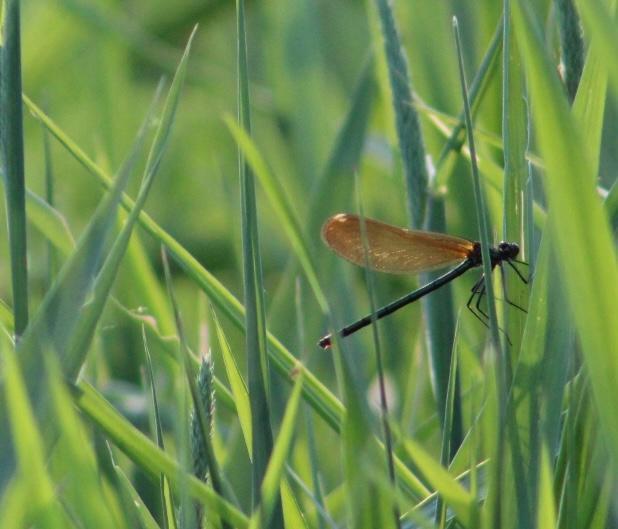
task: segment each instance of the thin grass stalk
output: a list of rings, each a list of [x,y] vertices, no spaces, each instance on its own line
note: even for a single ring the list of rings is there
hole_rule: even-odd
[[[503,39],[503,23],[500,19],[498,23],[487,50],[484,55],[478,70],[470,86],[469,95],[473,116],[482,101],[483,96],[498,63],[497,59],[499,55]],[[459,122],[452,130],[450,135],[443,147],[436,163],[436,170],[438,173],[450,155],[455,151],[459,151],[466,138],[461,134],[465,129],[465,112],[463,108],[459,114]],[[437,178],[436,184],[442,183],[443,179]]]
[[[394,463],[392,435],[389,420],[389,412],[386,392],[382,350],[380,344],[376,314],[377,308],[375,297],[375,287],[373,274],[370,266],[367,242],[367,235],[360,186],[356,177],[357,198],[360,220],[361,238],[363,242],[364,259],[365,263],[364,269],[372,318],[371,325],[379,387],[380,407],[380,413],[383,431],[389,480],[395,492],[397,485]],[[401,513],[395,495],[392,507],[395,527],[400,528]]]
[[[45,199],[48,205],[53,208],[55,200],[54,193],[54,178],[53,165],[49,137],[49,133],[47,129],[41,126],[43,137],[44,158],[45,166]],[[58,259],[57,252],[52,242],[50,240],[47,245],[47,288],[50,289],[54,277],[58,268]]]
[[[144,326],[142,326],[142,338],[146,362],[148,383],[151,391],[153,424],[155,429],[155,437],[157,445],[161,450],[165,450],[164,440],[157,396],[150,352]],[[164,529],[169,529],[170,525],[174,528],[178,526],[175,517],[175,512],[172,501],[169,481],[162,472],[159,477],[159,489]],[[167,520],[173,519],[171,525]]]
[[[453,27],[457,50],[461,88],[464,104],[470,154],[472,179],[478,219],[478,226],[480,237],[483,271],[489,319],[490,334],[495,354],[494,362],[496,370],[499,412],[497,455],[494,464],[496,475],[496,496],[497,500],[493,514],[493,525],[499,528],[501,519],[500,504],[502,496],[501,470],[505,462],[504,443],[505,406],[506,402],[507,378],[506,359],[502,352],[499,334],[492,280],[492,271],[489,247],[489,223],[479,176],[470,107],[467,92],[467,87],[457,18],[453,17]]]
[[[23,121],[22,103],[20,15],[20,0],[6,0],[5,5],[3,34],[4,40],[0,49],[0,141],[2,148],[1,161],[3,165],[6,182],[6,195],[13,298],[14,333],[17,338],[22,335],[26,328],[29,320],[28,307],[27,235],[26,228]]]

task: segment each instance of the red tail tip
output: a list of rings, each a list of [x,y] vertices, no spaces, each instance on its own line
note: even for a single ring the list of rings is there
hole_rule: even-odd
[[[330,348],[332,344],[330,335],[328,335],[324,337],[318,342],[318,344],[321,348],[326,350]]]

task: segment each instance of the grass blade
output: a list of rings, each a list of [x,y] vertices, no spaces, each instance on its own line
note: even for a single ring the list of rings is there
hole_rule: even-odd
[[[20,5],[19,0],[9,0],[4,3],[3,22],[3,42],[0,51],[0,142],[1,150],[0,161],[4,167],[9,233],[14,319],[14,331],[16,336],[21,336],[25,330],[28,323],[28,282],[26,221],[23,131],[21,68]]]
[[[269,372],[267,356],[266,331],[261,258],[259,245],[257,211],[255,192],[254,176],[240,149],[238,155],[241,192],[243,265],[244,295],[245,299],[246,347],[248,366],[248,382],[251,410],[252,430],[252,504],[254,508],[261,503],[261,489],[267,466],[273,447],[269,402]],[[244,0],[236,0],[237,28],[238,108],[239,122],[248,135],[251,129]],[[284,527],[280,499],[274,509],[272,525],[275,529]]]
[[[595,175],[591,174],[586,153],[564,97],[559,97],[560,85],[552,70],[535,30],[535,23],[527,9],[517,1],[513,3],[515,28],[521,43],[531,91],[536,103],[533,108],[539,143],[546,167],[546,192],[554,214],[553,222],[549,225],[556,249],[569,305],[573,313],[603,430],[614,459],[618,460],[618,418],[606,406],[607,399],[612,398],[614,385],[618,375],[618,315],[615,310],[615,301],[618,297],[618,273],[612,237],[602,204],[594,189]]]
[[[390,84],[400,151],[402,157],[407,189],[408,211],[412,228],[419,228],[423,226],[426,205],[428,176],[426,167],[425,150],[419,119],[413,103],[408,66],[395,22],[390,3],[386,0],[376,0],[383,35],[385,51],[389,74]]]

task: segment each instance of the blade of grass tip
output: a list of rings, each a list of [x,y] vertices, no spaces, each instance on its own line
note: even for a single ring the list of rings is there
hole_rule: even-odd
[[[109,295],[123,257],[126,252],[130,241],[132,230],[143,208],[167,146],[179,102],[181,90],[184,82],[190,49],[196,31],[195,27],[191,34],[168,93],[159,124],[154,136],[147,160],[143,179],[138,196],[119,235],[114,243],[95,283],[93,298],[86,309],[69,348],[68,358],[74,358],[76,365],[81,363],[77,360],[83,358],[92,338],[95,329]],[[142,131],[149,125],[151,114],[162,88],[160,84],[155,95],[154,101],[143,125]]]
[[[101,201],[91,221],[80,239],[72,256],[64,265],[52,289],[48,292],[19,345],[20,349],[32,348],[36,341],[49,339],[59,354],[66,354],[66,347],[72,335],[87,294],[99,268],[108,235],[114,225],[117,207],[122,193],[134,168],[144,137],[142,130],[129,156],[120,171],[113,188]],[[69,366],[69,372],[75,371],[80,366]]]
[[[161,529],[160,527],[148,509],[137,491],[125,473],[119,465],[113,462],[113,467],[116,473],[118,487],[121,495],[128,500],[123,502],[126,506],[125,510],[132,509],[135,514],[135,521],[141,524],[144,529]]]
[[[478,70],[470,85],[469,96],[473,115],[482,101],[486,89],[494,75],[498,63],[497,59],[502,45],[503,27],[502,19],[499,19],[496,29],[488,47],[484,55]],[[438,176],[435,180],[433,187],[438,188],[442,185],[446,185],[447,181],[447,177],[452,172],[444,173],[441,170],[448,157],[461,148],[465,140],[465,136],[461,133],[465,131],[465,117],[463,108],[459,115],[458,124],[453,128],[451,133],[444,145],[441,151],[436,164],[436,171]]]
[[[505,459],[504,434],[506,397],[508,389],[508,374],[510,370],[507,364],[507,359],[502,350],[499,335],[492,280],[489,238],[489,221],[485,207],[483,191],[481,187],[477,164],[471,115],[467,93],[467,88],[457,18],[453,17],[453,28],[457,50],[460,80],[465,112],[466,124],[470,154],[472,180],[478,220],[478,224],[481,246],[482,262],[491,340],[494,349],[498,400],[498,427],[497,454],[494,463],[494,471],[496,475],[496,507],[500,506],[502,481],[500,475]],[[493,523],[498,526],[501,518],[500,509],[496,508],[493,512],[494,516]]]
[[[212,418],[206,410],[196,383],[196,374],[189,359],[190,353],[186,339],[183,323],[173,288],[167,255],[164,248],[162,248],[162,258],[168,294],[172,307],[178,336],[180,341],[180,354],[191,396],[195,416],[199,426],[199,433],[203,443],[202,447],[206,453],[206,464],[211,480],[213,489],[218,494],[225,498],[222,476],[214,452],[210,430],[212,426]],[[223,520],[223,529],[231,527]]]
[[[81,313],[79,317],[75,332],[71,336],[65,357],[69,366],[79,369],[87,352],[99,320],[108,299],[122,260],[129,244],[133,228],[145,203],[160,161],[156,161],[154,164],[148,163],[142,184],[134,206],[107,256],[95,281],[91,299]],[[162,120],[161,124],[169,126],[169,122]]]
[[[25,198],[23,119],[21,96],[22,90],[21,69],[20,0],[8,0],[4,3],[3,22],[3,41],[0,50],[0,62],[2,69],[0,80],[0,141],[2,150],[0,161],[4,166],[6,185],[6,198],[11,264],[11,274],[13,295],[14,331],[17,338],[23,334],[28,324],[28,303],[27,244]]]
[[[269,386],[263,285],[258,230],[258,225],[254,177],[240,149],[238,154],[241,194],[243,266],[246,330],[246,347],[248,366],[248,381],[251,407],[252,429],[252,505],[254,509],[261,501],[261,486],[273,448],[273,438],[268,397]],[[239,123],[250,136],[251,128],[244,0],[236,0],[237,20],[238,116]],[[272,528],[284,528],[280,500],[273,513]]]
[[[389,421],[389,414],[385,383],[385,376],[383,364],[382,350],[380,344],[376,312],[375,287],[374,280],[369,261],[367,232],[365,222],[363,202],[358,173],[355,172],[356,197],[360,219],[361,237],[363,244],[365,280],[367,285],[372,319],[371,325],[379,387],[380,405],[380,410],[386,455],[386,460],[389,479],[394,491],[397,485],[393,457],[393,447],[392,436]],[[397,502],[393,500],[392,509],[395,527],[400,527],[400,510]]]
[[[572,0],[558,0],[556,3],[556,13],[558,21],[560,40],[561,62],[563,81],[565,85],[569,100],[572,102],[575,98],[582,73],[584,64],[584,43],[578,14]]]
[[[134,426],[111,405],[93,386],[82,380],[78,386],[71,385],[76,405],[98,428],[139,467],[155,479],[163,472],[177,494],[183,486],[192,497],[201,502],[210,510],[229,522],[233,527],[246,528],[248,524],[247,517],[233,505],[218,495],[214,491],[181,467],[178,461],[162,450]]]
[[[428,178],[426,164],[425,149],[418,115],[413,102],[408,64],[403,49],[394,18],[390,3],[386,0],[376,0],[381,25],[388,68],[393,106],[396,120],[396,126],[400,150],[404,169],[407,193],[408,212],[412,228],[421,228],[425,215]]]
[[[248,453],[251,457],[252,438],[251,437],[251,417],[250,400],[247,386],[239,369],[222,327],[212,306],[211,311],[219,347],[232,393],[238,417]]]
[[[144,347],[147,377],[151,392],[153,421],[155,430],[155,437],[158,447],[164,451],[165,449],[157,396],[151,357],[144,327],[142,325],[142,340]],[[165,525],[168,529],[176,528],[178,525],[175,515],[175,511],[170,483],[162,472],[159,477],[159,489],[161,504],[163,512],[162,514]]]
[[[476,158],[476,154],[469,102],[467,94],[467,86],[464,67],[457,19],[453,17],[453,27],[457,50],[462,97],[464,102],[466,122],[466,128],[468,132],[468,140],[472,173],[472,180],[476,205],[477,205],[479,224],[478,228],[480,237],[483,263],[483,272],[485,280],[491,336],[498,358],[502,357],[501,352],[497,321],[491,276],[491,262],[489,250],[489,222],[485,208],[483,191],[481,187],[480,180]]]

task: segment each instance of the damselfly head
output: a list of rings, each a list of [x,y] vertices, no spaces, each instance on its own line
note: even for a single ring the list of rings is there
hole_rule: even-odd
[[[519,245],[515,243],[511,243],[503,241],[498,244],[498,250],[501,260],[505,260],[512,259],[516,258],[519,253]]]

